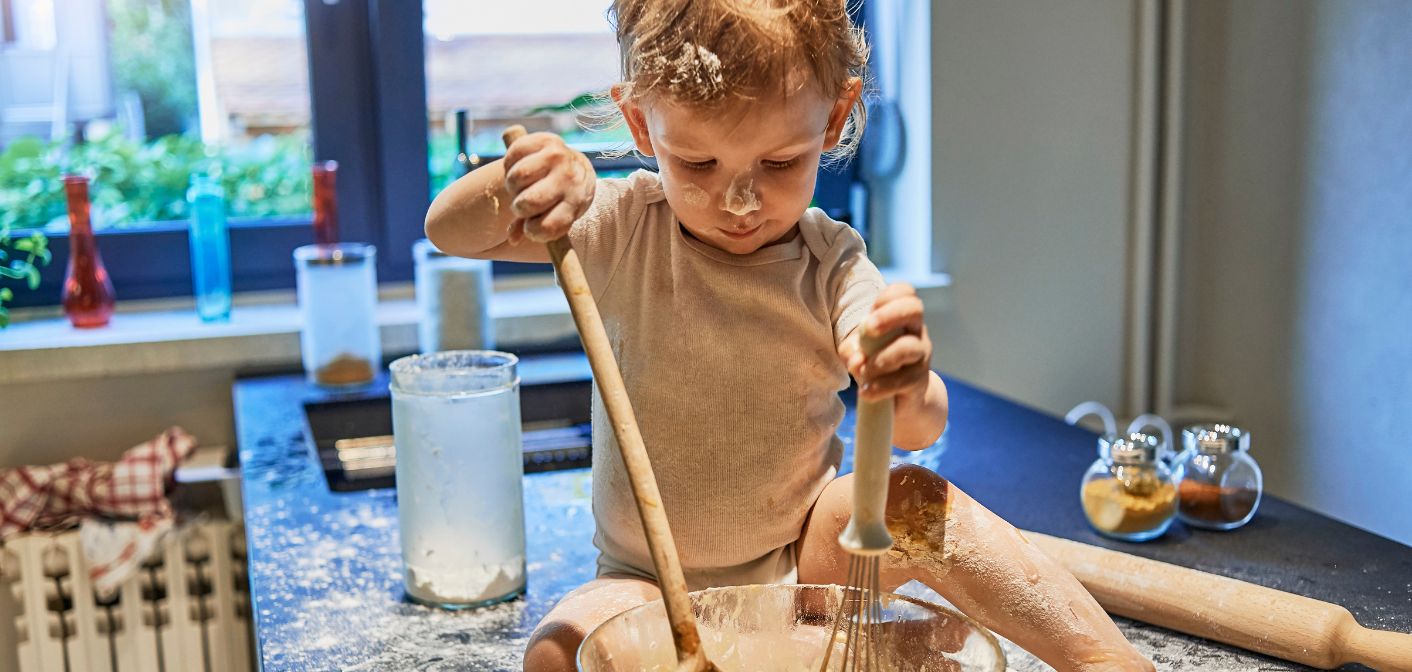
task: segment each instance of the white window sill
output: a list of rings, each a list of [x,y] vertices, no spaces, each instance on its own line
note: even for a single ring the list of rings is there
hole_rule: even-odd
[[[122,302],[108,327],[88,330],[74,329],[55,308],[14,311],[15,322],[0,332],[0,380],[17,383],[228,368],[242,371],[288,369],[299,365],[300,316],[290,291],[238,296],[229,322],[204,324],[196,317],[189,298]],[[576,342],[575,329],[562,293],[548,274],[497,281],[490,308],[499,347],[512,349]],[[377,318],[385,357],[417,351],[417,310],[410,284],[381,287]],[[888,282],[911,282],[932,310],[944,310],[950,278],[944,274],[905,274],[883,271]]]
[[[291,292],[239,295],[228,322],[205,324],[198,319],[189,299],[122,302],[107,328],[75,329],[54,310],[16,311],[16,321],[0,333],[0,381],[24,382],[229,368],[245,371],[297,368],[300,362],[299,339],[301,320]],[[496,323],[497,344],[517,348],[576,340],[574,327],[561,291],[547,277],[515,279],[497,285],[489,310]],[[417,351],[417,310],[410,284],[381,287],[377,315],[385,357]]]

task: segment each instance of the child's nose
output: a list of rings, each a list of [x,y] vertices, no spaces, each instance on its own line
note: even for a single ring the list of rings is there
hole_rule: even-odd
[[[733,177],[726,191],[722,209],[736,216],[743,216],[761,209],[761,203],[754,189],[754,177],[752,171],[742,171]]]

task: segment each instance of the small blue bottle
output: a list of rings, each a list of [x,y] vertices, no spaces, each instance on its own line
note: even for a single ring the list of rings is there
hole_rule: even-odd
[[[191,216],[189,236],[193,279],[193,288],[198,315],[206,323],[229,320],[231,308],[231,280],[229,238],[225,213],[224,193],[218,179],[206,174],[193,174],[188,194]]]

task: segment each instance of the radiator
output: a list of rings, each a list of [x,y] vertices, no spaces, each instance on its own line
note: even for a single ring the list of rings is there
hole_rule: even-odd
[[[243,527],[225,520],[207,520],[170,533],[165,543],[111,599],[99,601],[90,584],[76,530],[55,535],[29,534],[5,542],[4,573],[21,611],[15,621],[20,672],[251,672],[253,666]]]

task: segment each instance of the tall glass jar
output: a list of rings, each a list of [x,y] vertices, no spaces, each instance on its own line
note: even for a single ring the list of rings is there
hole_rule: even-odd
[[[414,243],[415,274],[415,294],[419,312],[418,333],[421,352],[427,353],[445,350],[490,349],[495,347],[494,323],[488,314],[492,288],[491,262],[487,260],[469,259],[449,255],[436,248],[429,240],[423,239]]]
[[[224,193],[219,181],[215,177],[204,174],[193,174],[188,192],[188,201],[191,212],[189,239],[194,296],[198,315],[203,322],[215,322],[229,319],[232,301],[229,238],[226,219]]]
[[[1141,432],[1132,432],[1124,436],[1105,435],[1099,439],[1099,457],[1085,474],[1081,487],[1081,504],[1090,523],[1101,535],[1126,541],[1145,541],[1161,536],[1169,527],[1177,511],[1176,490],[1171,471],[1158,457],[1160,442],[1158,438]]]
[[[302,318],[301,349],[303,365],[311,384],[334,388],[361,385],[373,380],[381,355],[380,339],[376,317],[376,249],[370,244],[344,243],[333,245],[305,245],[294,250],[298,301]]]
[[[517,358],[512,354],[490,351],[450,351],[402,358],[390,364],[396,465],[397,498],[406,593],[416,602],[453,609],[481,606],[508,600],[524,592],[526,581],[526,547],[522,485],[523,463]]]
[[[68,175],[63,178],[70,227],[69,234],[69,254],[61,300],[64,312],[75,328],[93,328],[107,325],[115,308],[115,291],[98,248],[90,217],[91,209],[88,178],[80,175]]]
[[[1175,467],[1179,485],[1179,515],[1184,524],[1212,530],[1231,530],[1247,524],[1254,516],[1263,492],[1263,476],[1258,464],[1249,454],[1250,434],[1238,427],[1224,424],[1190,425],[1182,431],[1183,451],[1177,458]]]

